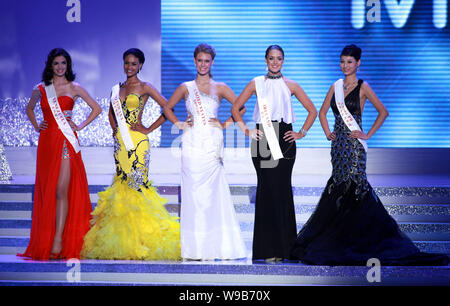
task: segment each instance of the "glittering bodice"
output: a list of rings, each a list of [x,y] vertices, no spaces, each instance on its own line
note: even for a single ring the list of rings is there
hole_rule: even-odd
[[[43,115],[43,119],[48,123],[48,130],[59,130],[59,127],[54,117],[49,104],[46,92],[44,87],[41,83],[38,87],[43,98],[40,103]],[[72,117],[72,112],[75,102],[73,98],[66,95],[57,97],[57,99],[60,107],[66,118],[68,119]]]
[[[217,118],[219,106],[220,106],[220,101],[218,97],[216,96],[211,95],[203,93],[204,92],[199,91],[202,103],[202,106],[205,112],[206,117],[209,118]],[[186,107],[188,114],[192,116],[194,119],[194,126],[195,124],[197,114],[196,113],[194,101],[192,101],[192,98],[189,94],[186,99]]]
[[[369,186],[366,174],[366,153],[361,143],[357,140],[349,137],[351,132],[345,124],[341,117],[335,101],[334,94],[330,103],[335,119],[334,131],[336,135],[336,139],[332,141],[331,150],[332,165],[333,167],[332,175],[335,185],[346,183],[348,188],[352,181],[356,183],[356,196],[363,194],[368,190]],[[357,85],[345,98],[345,104],[350,113],[351,113],[360,127],[362,128],[362,120],[360,104],[360,90],[363,80],[359,80]]]
[[[125,101],[121,101],[122,103],[122,109],[126,119],[126,122],[130,125],[138,122],[138,116],[143,107],[142,98],[142,97],[136,94],[132,93],[126,96]]]

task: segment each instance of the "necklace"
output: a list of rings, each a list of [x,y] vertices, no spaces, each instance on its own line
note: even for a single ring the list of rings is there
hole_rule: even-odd
[[[343,87],[346,92],[353,84],[354,84],[358,82],[358,80],[355,81],[351,83],[346,85],[344,83]]]
[[[268,79],[280,79],[282,76],[281,72],[279,75],[270,75],[269,73],[266,75]]]
[[[120,87],[129,86],[133,86],[137,85],[141,83],[140,81],[137,81],[133,83],[128,83],[130,82],[126,81],[122,83],[120,83]]]

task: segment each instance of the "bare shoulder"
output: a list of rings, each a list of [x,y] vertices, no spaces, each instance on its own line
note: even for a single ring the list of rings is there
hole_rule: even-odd
[[[228,87],[228,85],[224,82],[220,82],[214,81],[214,85],[217,87]]]
[[[180,94],[186,96],[188,94],[188,90],[187,85],[188,81],[182,83],[180,83],[176,89],[174,93]]]
[[[255,78],[251,79],[248,83],[247,86],[249,86],[254,89],[256,88]]]
[[[371,87],[368,82],[364,81],[363,82],[361,85],[361,90],[364,94],[368,94],[373,93],[373,91]]]
[[[80,97],[85,101],[90,98],[89,94],[82,85],[77,82],[71,82],[69,86],[71,93],[75,100]]]
[[[78,93],[78,92],[85,91],[83,87],[77,82],[71,82],[70,85],[69,84],[71,90],[73,90]]]
[[[150,90],[158,91],[157,90],[150,82],[142,82],[142,85],[146,92]]]
[[[361,85],[361,89],[365,90],[367,89],[371,89],[371,87],[367,81],[363,81],[363,83]]]
[[[283,77],[283,79],[284,79],[286,83],[291,84],[297,84],[298,86],[298,83],[293,80],[286,77]]]
[[[42,82],[40,82],[33,87],[33,91],[39,91],[40,93],[40,86],[45,87],[45,84]]]
[[[187,83],[191,82],[189,81],[185,81],[187,82],[184,82],[180,84],[179,85],[177,88],[177,90],[182,90],[187,91],[187,85],[188,87]]]
[[[330,87],[325,98],[325,101],[329,100],[328,101],[328,102],[332,100],[331,99],[334,94],[334,85],[336,84],[332,83],[330,86]]]
[[[284,76],[284,80],[286,84],[290,90],[293,94],[299,90],[299,89],[301,90],[302,89],[300,85],[295,81],[285,77]]]
[[[288,86],[297,87],[301,87],[299,83],[291,79],[284,77],[284,79],[286,83]]]
[[[215,82],[214,80],[214,85],[218,90],[219,91],[227,90],[231,88],[225,83],[223,82]]]
[[[41,84],[44,88],[45,87],[44,83],[41,82],[41,83],[36,84],[33,88],[31,96],[33,98],[29,100],[31,101],[34,97],[34,99],[39,99],[42,95],[40,88]]]

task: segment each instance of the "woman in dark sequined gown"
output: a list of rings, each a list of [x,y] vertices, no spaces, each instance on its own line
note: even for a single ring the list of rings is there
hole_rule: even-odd
[[[367,140],[377,131],[388,115],[387,110],[370,87],[368,83],[357,79],[356,72],[360,64],[361,49],[354,45],[345,46],[341,54],[341,69],[345,75],[343,86],[346,107],[360,127],[365,102],[368,98],[379,114],[372,127],[366,134],[362,131],[350,131],[341,116],[336,104],[334,84],[330,89],[320,110],[319,118],[328,140],[332,140],[331,149],[332,175],[327,184],[313,214],[298,234],[297,238],[291,249],[291,259],[297,259],[307,264],[320,265],[366,265],[369,258],[377,258],[382,265],[447,265],[450,259],[444,254],[430,254],[421,252],[414,244],[399,228],[396,222],[388,213],[367,180],[366,173],[366,152],[359,139]],[[330,132],[326,116],[331,105],[335,119],[334,131]]]

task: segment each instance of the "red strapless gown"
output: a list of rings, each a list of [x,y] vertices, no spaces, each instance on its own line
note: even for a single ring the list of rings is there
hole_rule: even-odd
[[[39,89],[41,93],[41,106],[44,118],[48,125],[48,129],[40,131],[37,153],[36,174],[32,220],[32,224],[29,244],[24,254],[16,255],[35,259],[44,260],[49,259],[54,239],[56,224],[56,191],[63,151],[65,137],[59,128],[53,116],[49,105],[44,87],[40,84]],[[70,142],[66,140],[66,144],[70,158],[70,179],[68,195],[69,207],[63,234],[61,256],[63,258],[79,258],[83,243],[83,239],[90,227],[90,221],[92,209],[85,170],[80,151],[76,154]],[[74,104],[74,100],[66,95],[58,98],[58,100],[62,111],[72,111]]]

